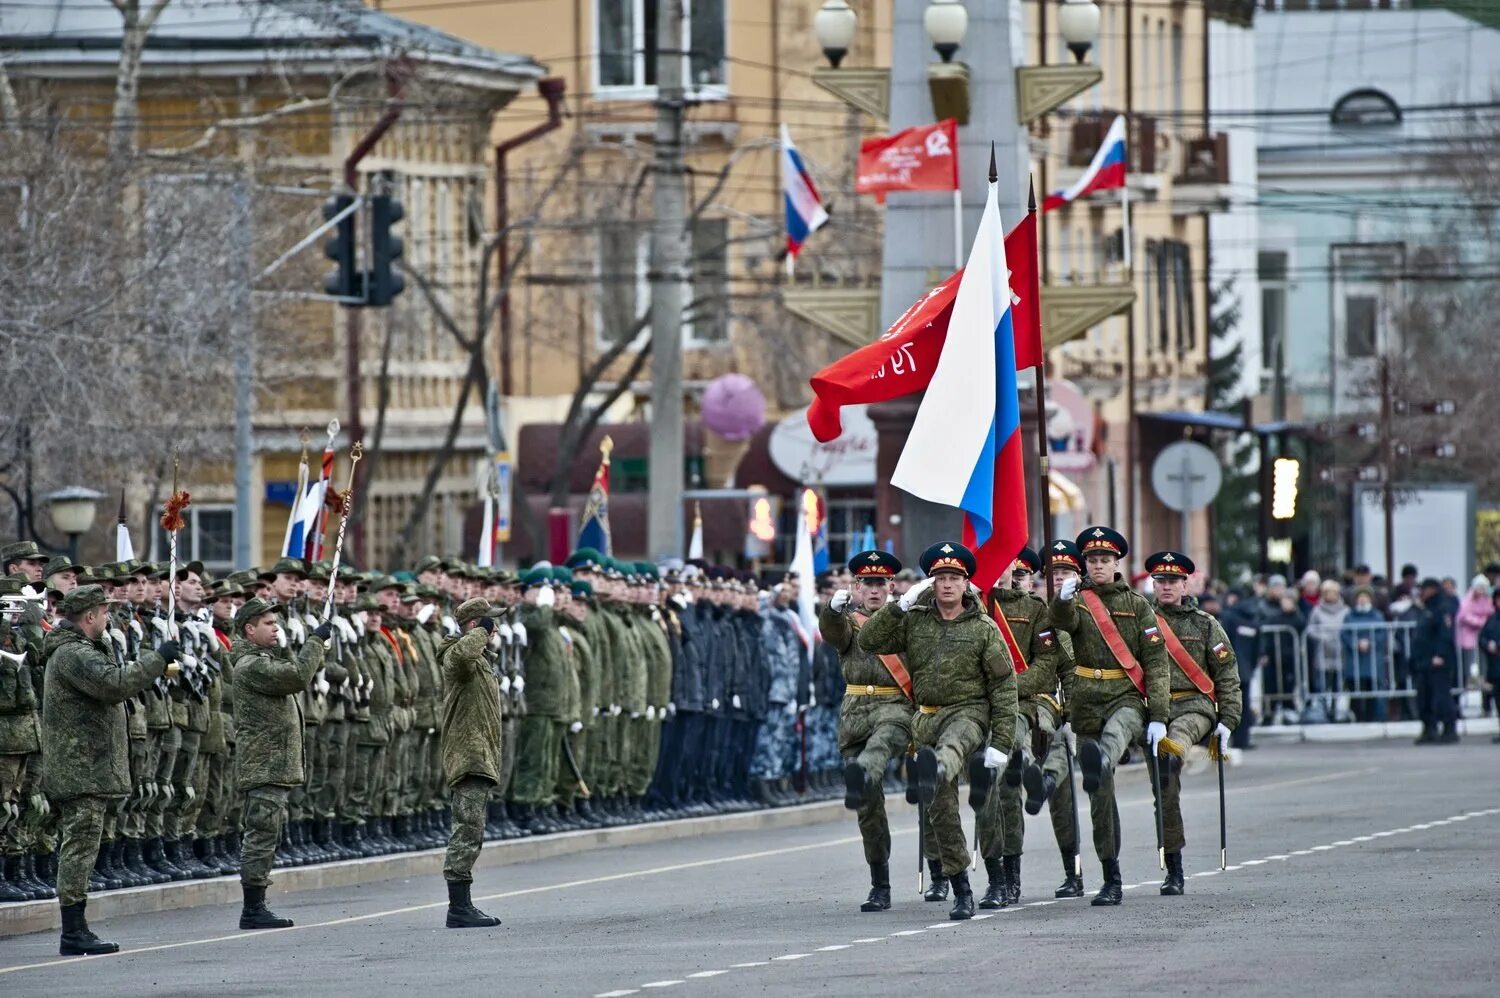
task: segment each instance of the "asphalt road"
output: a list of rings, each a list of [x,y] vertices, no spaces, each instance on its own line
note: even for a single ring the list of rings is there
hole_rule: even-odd
[[[620,848],[482,871],[475,899],[505,922],[497,930],[444,930],[445,889],[440,880],[402,881],[274,897],[274,908],[299,924],[275,933],[240,933],[236,907],[154,913],[95,924],[125,950],[111,957],[61,959],[52,933],[0,940],[0,995],[275,995],[354,996],[451,994],[680,995],[998,993],[1228,994],[1495,995],[1500,908],[1495,859],[1500,843],[1500,748],[1476,737],[1459,746],[1415,748],[1400,742],[1292,745],[1260,748],[1229,772],[1230,867],[1218,871],[1217,792],[1212,770],[1186,777],[1187,895],[1160,898],[1149,793],[1142,766],[1122,771],[1124,906],[1097,910],[1084,900],[1052,901],[1061,868],[1046,816],[1029,820],[1021,906],[965,923],[946,922],[946,905],[926,904],[916,895],[914,808],[896,806],[893,911],[860,914],[867,879],[853,819],[767,833],[727,833],[670,843]],[[1089,849],[1085,885],[1096,890],[1100,875]]]

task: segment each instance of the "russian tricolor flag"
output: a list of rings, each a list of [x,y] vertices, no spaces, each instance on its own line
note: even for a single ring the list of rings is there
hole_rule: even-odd
[[[1005,235],[998,208],[996,183],[991,181],[981,221],[956,296],[946,339],[891,481],[894,485],[920,498],[964,511],[964,541],[977,555],[978,568],[973,582],[986,592],[1009,567],[1029,537],[1021,440],[1011,288],[1005,250]]]
[[[827,222],[829,217],[823,206],[815,185],[791,139],[788,127],[784,123],[781,127],[781,170],[784,195],[789,266],[799,253],[802,246],[810,236]]]
[[[1044,212],[1053,210],[1091,193],[1125,187],[1127,162],[1126,151],[1126,118],[1117,115],[1105,136],[1104,140],[1084,174],[1073,184],[1046,197],[1043,206]]]

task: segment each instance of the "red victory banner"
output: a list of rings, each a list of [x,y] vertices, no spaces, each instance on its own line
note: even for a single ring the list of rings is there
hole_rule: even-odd
[[[855,191],[874,195],[882,204],[888,191],[949,191],[958,189],[956,120],[948,119],[932,125],[911,127],[892,135],[870,138],[861,143]]]

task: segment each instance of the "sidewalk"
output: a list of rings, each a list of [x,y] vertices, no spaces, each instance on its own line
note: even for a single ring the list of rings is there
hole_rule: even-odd
[[[1251,739],[1282,742],[1332,742],[1395,739],[1415,740],[1422,730],[1420,722],[1411,720],[1385,722],[1333,723],[1302,725],[1256,725],[1251,732]],[[1475,717],[1458,720],[1458,731],[1461,737],[1493,736],[1500,731],[1500,720],[1494,717]]]
[[[477,866],[487,868],[621,846],[660,842],[725,832],[782,829],[834,821],[848,816],[852,831],[853,817],[840,798],[787,807],[554,834],[484,843]],[[273,870],[272,895],[398,879],[427,877],[432,879],[434,898],[441,899],[445,849],[432,849],[391,855]],[[240,904],[242,891],[237,877],[231,876],[109,891],[88,896],[88,918],[95,924],[123,915],[208,906]],[[0,938],[38,932],[57,931],[62,925],[56,899],[0,905]],[[887,798],[895,805],[896,795]]]

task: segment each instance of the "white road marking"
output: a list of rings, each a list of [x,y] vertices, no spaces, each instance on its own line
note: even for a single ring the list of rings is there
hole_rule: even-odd
[[[686,975],[691,979],[705,979],[723,975],[729,972],[726,970],[708,970]]]
[[[930,925],[925,928],[929,929],[943,929],[956,927],[961,924],[961,920],[952,920],[947,922]]]
[[[658,981],[645,983],[640,986],[644,989],[647,988],[663,988],[685,983],[682,979]]]
[[[897,937],[912,936],[922,934],[927,930],[923,929],[912,929],[894,932],[889,935],[892,937]]]
[[[852,943],[857,944],[866,944],[882,942],[885,937],[869,937],[852,940]]]
[[[623,998],[626,996],[638,993],[639,989],[621,989],[602,993],[594,996],[594,998]]]
[[[731,966],[731,969],[739,969],[759,967],[768,965],[766,961],[760,961],[758,962],[748,962],[735,964]]]

